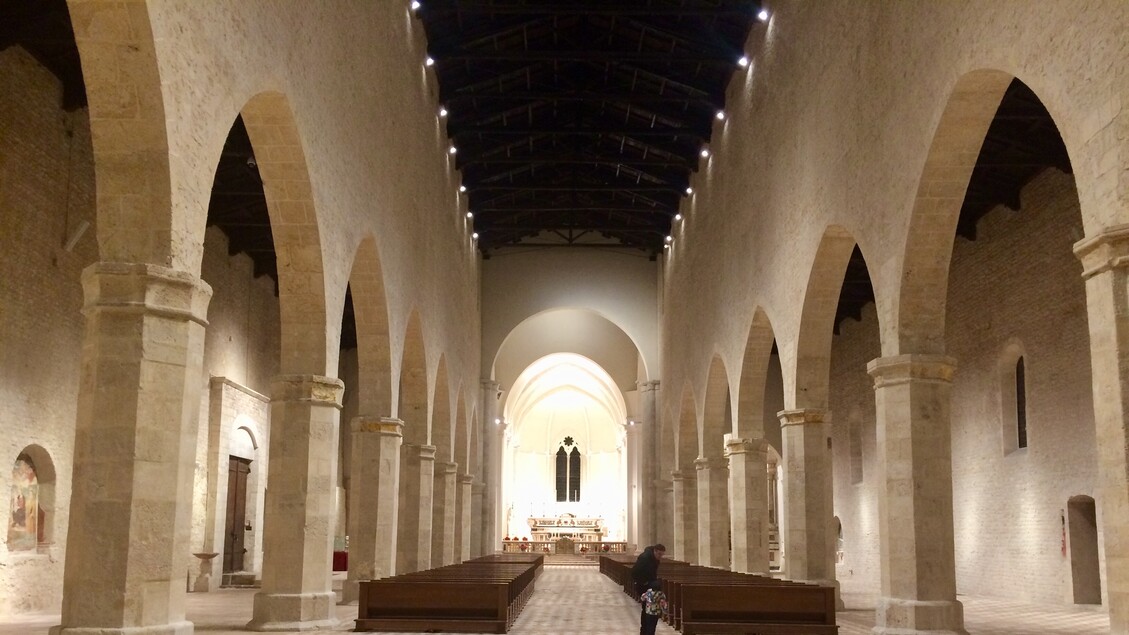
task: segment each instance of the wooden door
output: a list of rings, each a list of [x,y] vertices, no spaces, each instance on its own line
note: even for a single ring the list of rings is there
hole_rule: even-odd
[[[242,571],[244,566],[246,513],[247,483],[251,460],[232,456],[229,459],[229,469],[224,557],[224,573]]]

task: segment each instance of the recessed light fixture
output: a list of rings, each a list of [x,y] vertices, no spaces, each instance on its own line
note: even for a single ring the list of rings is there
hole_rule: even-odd
[[[724,111],[723,110],[719,110],[718,112],[717,110],[715,117],[719,120],[724,120],[726,116]]]
[[[749,66],[749,59],[746,55],[739,58],[737,62],[740,67],[745,68]]]
[[[761,9],[757,14],[757,19],[762,22],[766,22],[769,17],[769,12],[765,9]]]
[[[435,60],[432,57],[428,56],[425,60],[425,65],[429,67],[433,66],[435,64]]]

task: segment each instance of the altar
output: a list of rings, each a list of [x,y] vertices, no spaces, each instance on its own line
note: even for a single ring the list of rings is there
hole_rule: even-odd
[[[564,537],[580,542],[600,542],[606,534],[606,528],[602,517],[578,517],[572,514],[566,513],[556,517],[529,517],[528,522],[533,541],[551,541]]]

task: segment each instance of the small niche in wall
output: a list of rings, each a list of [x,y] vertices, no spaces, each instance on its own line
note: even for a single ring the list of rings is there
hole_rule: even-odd
[[[8,523],[6,541],[9,552],[34,552],[50,544],[52,531],[49,517],[52,513],[54,486],[53,466],[45,451],[37,446],[30,446],[19,454],[12,465]]]

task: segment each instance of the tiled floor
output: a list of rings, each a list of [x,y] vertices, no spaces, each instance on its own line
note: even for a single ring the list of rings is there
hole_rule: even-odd
[[[638,631],[639,610],[633,602],[593,567],[577,566],[573,567],[549,567],[538,581],[536,592],[510,632],[515,635],[631,635]],[[965,607],[966,627],[971,635],[1097,635],[1110,632],[1108,618],[1104,612],[1063,606],[1045,607],[993,599],[961,597]],[[208,594],[189,594],[188,599],[188,618],[195,623],[197,632],[219,635],[244,634],[243,627],[251,617],[253,590],[225,590]],[[0,635],[46,635],[50,626],[58,623],[58,615],[38,615],[0,623]],[[874,624],[873,610],[848,610],[839,613],[840,635],[868,635]],[[336,615],[342,622],[335,632],[351,631],[356,613],[356,607],[338,606]],[[660,622],[658,633],[670,634],[676,632]]]

